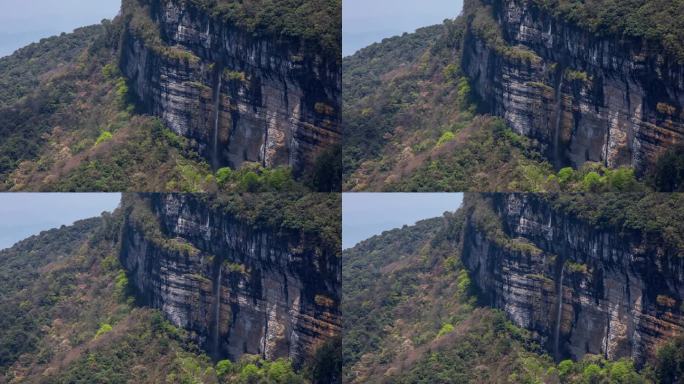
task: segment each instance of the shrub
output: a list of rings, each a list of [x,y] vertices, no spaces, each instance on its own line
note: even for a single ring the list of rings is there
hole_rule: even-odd
[[[570,261],[566,261],[565,266],[569,273],[578,273],[587,274],[588,272],[588,267],[586,264],[578,263]]]
[[[628,191],[633,189],[637,182],[634,170],[630,168],[620,168],[615,170],[607,170],[606,175],[608,183],[612,190],[619,191]]]
[[[471,92],[471,87],[466,77],[463,77],[459,79],[457,90],[457,99],[462,110],[466,108],[468,104]]]
[[[240,188],[248,192],[257,192],[259,188],[259,177],[254,171],[249,171],[245,174],[244,174],[240,181]]]
[[[104,142],[111,140],[113,137],[112,133],[108,131],[105,131],[101,133],[101,134],[98,138],[95,143],[96,146]]]
[[[597,192],[601,185],[601,176],[596,172],[592,171],[587,174],[583,179],[583,189],[588,192]]]
[[[247,75],[243,72],[226,70],[224,73],[227,78],[232,81],[236,81],[241,82],[243,83],[247,81]]]
[[[589,364],[583,371],[582,375],[585,381],[590,384],[598,384],[599,380],[602,375],[602,370],[598,365],[594,364]]]
[[[674,115],[676,112],[676,107],[673,106],[666,103],[660,102],[658,102],[656,107],[658,111],[662,114],[670,116]]]
[[[120,270],[116,277],[115,282],[115,295],[121,299],[126,296],[126,295],[128,288],[128,279],[125,272],[126,271]]]
[[[229,181],[233,172],[231,168],[227,167],[223,167],[225,168],[220,168],[216,173],[216,180],[219,185],[223,185],[228,181]]]
[[[460,71],[460,66],[454,63],[451,63],[444,68],[443,73],[443,74],[447,81],[452,81],[450,80],[455,79]],[[459,84],[460,86],[460,82],[459,80]]]
[[[662,383],[677,383],[684,379],[684,340],[681,336],[668,342],[657,351],[657,359],[655,367],[656,378]]]
[[[574,368],[574,364],[573,361],[568,359],[569,360],[564,360],[559,363],[558,368],[559,374],[561,378],[565,378],[571,374]]]
[[[565,167],[567,168],[562,168],[558,173],[558,179],[561,185],[565,186],[566,185],[573,179],[575,175],[575,171],[570,167]]]
[[[437,337],[441,337],[442,336],[450,333],[454,331],[454,329],[455,329],[453,325],[448,323],[444,323],[437,335]]]
[[[458,289],[461,294],[464,294],[470,289],[471,281],[467,271],[463,269],[459,271],[457,279],[457,283]]]
[[[222,377],[232,373],[233,367],[232,362],[229,360],[220,360],[216,365],[216,372],[217,376]]]
[[[113,329],[111,325],[106,323],[102,323],[95,336],[96,338],[102,335],[112,331]]]
[[[609,369],[610,373],[611,383],[636,383],[640,382],[637,374],[631,361],[625,360],[621,360],[611,364]]]
[[[437,143],[437,146],[440,146],[455,139],[455,137],[454,133],[450,131],[445,131],[440,138]]]
[[[116,81],[115,91],[118,98],[119,103],[123,105],[124,104],[126,103],[126,100],[128,96],[129,89],[125,78],[121,77]]]
[[[240,372],[240,379],[245,382],[250,383],[255,382],[259,379],[261,371],[255,364],[250,363],[244,366]]]
[[[314,107],[315,111],[319,114],[331,116],[335,114],[335,108],[331,106],[321,102],[317,102]]]

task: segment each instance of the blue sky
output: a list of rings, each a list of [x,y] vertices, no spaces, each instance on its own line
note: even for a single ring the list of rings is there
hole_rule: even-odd
[[[116,16],[120,8],[121,0],[0,0],[1,9],[0,14],[0,57],[11,54],[17,49],[44,38],[59,34],[63,32],[70,32],[79,27],[95,24],[106,18],[111,19]]]
[[[463,194],[459,193],[343,193],[343,249],[349,248],[361,241],[388,230],[401,227],[405,225],[411,225],[420,220],[441,216],[445,211],[455,212],[462,204]]]
[[[45,230],[59,227],[63,225],[69,225],[78,220],[98,216],[104,211],[111,211],[117,207],[122,195],[118,193],[90,193],[86,194],[76,193],[0,193],[0,250],[9,247],[21,240]]]
[[[413,32],[415,29],[440,23],[447,18],[452,19],[460,14],[463,6],[463,0],[343,0],[343,56],[352,54],[359,49],[367,46],[374,42],[378,42],[385,38],[401,34],[405,32]]]

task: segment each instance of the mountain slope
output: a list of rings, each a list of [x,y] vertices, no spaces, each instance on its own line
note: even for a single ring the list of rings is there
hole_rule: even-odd
[[[284,4],[265,1],[240,3],[132,1],[122,2],[122,13],[112,21],[41,41],[0,60],[0,84],[6,85],[0,93],[0,133],[7,139],[0,143],[0,190],[117,191],[268,191],[291,190],[339,191],[340,187],[339,138],[337,118],[339,100],[339,22],[340,2],[336,0],[310,2],[292,1]],[[211,23],[212,38],[194,30],[198,23]],[[226,38],[240,34],[242,40],[222,51]],[[273,45],[259,42],[278,34]],[[189,35],[171,36],[172,31],[185,30]],[[186,16],[175,20],[162,18],[173,14]],[[172,11],[158,13],[163,5]],[[312,24],[295,24],[305,18]],[[286,11],[281,17],[275,18],[273,13]],[[194,37],[208,39],[197,44]],[[200,35],[189,37],[191,29]]]
[[[551,166],[543,161],[531,142],[509,131],[499,119],[478,115],[473,102],[469,84],[459,68],[462,38],[465,31],[464,19],[460,18],[442,25],[419,30],[415,33],[389,39],[364,49],[344,59],[343,83],[345,139],[344,154],[345,190],[400,191],[526,190],[540,188],[541,181],[553,173]]]
[[[109,191],[136,190],[164,190],[180,183],[178,188],[188,189],[197,188],[183,176],[183,166],[200,174],[209,174],[206,165],[202,165],[192,153],[184,149],[182,141],[150,117],[136,115],[129,101],[126,83],[115,67],[116,53],[121,25],[116,23],[106,24],[45,41],[39,45],[44,51],[45,62],[39,62],[44,74],[27,73],[21,76],[19,83],[35,85],[34,89],[22,88],[23,97],[5,103],[0,109],[0,129],[6,139],[0,145],[2,188],[16,190]],[[26,57],[24,49],[4,60],[8,63],[3,75],[10,76],[28,60],[36,60]],[[65,50],[63,46],[69,44],[74,39],[82,43],[73,49]],[[56,57],[64,57],[64,64],[54,67]]]
[[[678,1],[667,0],[658,2],[491,0],[466,0],[463,15],[439,28],[434,27],[381,42],[344,59],[344,120],[345,130],[344,181],[346,190],[540,191],[637,191],[645,189],[676,191],[682,187],[681,111],[681,65],[678,61],[681,39],[675,26],[680,20],[671,11],[680,6]]]
[[[663,233],[679,233],[680,196],[658,195],[567,195],[469,194],[459,212],[377,235],[344,252],[343,278],[345,282],[342,309],[345,314],[344,375],[349,382],[378,383],[655,383],[673,383],[682,381],[681,358],[681,323],[677,306],[663,307],[670,300],[681,301],[682,295],[669,290],[677,288],[678,273],[668,265],[680,265],[681,242],[676,234],[663,241]],[[558,261],[565,257],[564,301],[560,332],[561,356],[554,355],[555,295],[546,291],[558,286],[559,272],[523,270],[547,254],[546,260],[554,260],[554,251]],[[611,236],[643,242],[643,246],[661,246],[669,251],[644,251],[644,257],[658,257],[660,261],[643,261],[605,250],[607,258],[588,261],[592,254],[589,243],[640,250],[639,246],[608,240]],[[608,337],[601,336],[606,329],[600,319],[584,320],[590,311],[597,315],[625,307],[618,300],[643,300],[643,310],[614,313]],[[620,296],[617,283],[622,275],[620,264],[628,264],[632,296]],[[535,235],[545,231],[588,246],[576,247]],[[593,350],[593,344],[607,340],[608,351]],[[647,331],[649,320],[662,319],[663,324]],[[559,220],[564,214],[579,220],[571,225]],[[557,216],[531,219],[531,213]],[[592,291],[598,301],[580,297]],[[547,321],[552,324],[547,328],[532,325]],[[584,234],[577,231],[582,224],[590,228]],[[640,335],[627,336],[624,332],[645,332]],[[630,354],[628,344],[640,353]],[[588,339],[583,339],[583,332],[592,333]],[[643,288],[643,299],[635,292]]]
[[[338,315],[335,302],[340,279],[334,277],[322,278],[324,271],[339,270],[333,248],[340,244],[335,223],[328,220],[336,215],[336,197],[323,195],[269,197],[265,195],[221,197],[152,194],[148,195],[126,195],[120,208],[113,213],[31,237],[0,253],[0,310],[0,381],[11,383],[228,383],[333,383],[339,381],[339,349],[334,333]],[[197,295],[187,305],[213,302],[215,294],[204,286],[213,275],[206,269],[210,251],[220,263],[208,263],[226,266],[223,276],[217,277],[226,284],[217,294],[226,305],[218,313],[229,313],[230,317],[219,316],[218,329],[229,329],[221,336],[224,352],[215,356],[203,328],[177,322],[176,306],[183,306],[187,291]],[[216,238],[209,242],[195,237],[201,225],[171,229],[167,216],[177,214],[189,219],[200,210],[214,211],[217,217],[236,219],[232,224],[215,222],[208,231],[244,225],[232,239],[236,248],[224,256],[213,248],[227,249]],[[292,244],[307,239],[289,259],[259,260],[257,254],[250,260],[240,244],[268,244],[276,249],[288,233]],[[146,257],[150,266],[178,262],[178,269],[133,270],[132,259]],[[283,293],[275,287],[279,282],[286,285],[285,304],[275,300]],[[316,257],[320,272],[301,260],[306,257]],[[317,223],[308,223],[303,212],[317,212]],[[160,291],[144,284],[155,279],[166,288]],[[262,230],[267,223],[280,223],[268,235]],[[297,275],[298,268],[308,268],[311,279]],[[210,322],[215,316],[198,316],[194,323]],[[197,269],[181,271],[181,261]],[[174,282],[193,282],[193,284],[170,287]],[[162,300],[166,304],[158,310],[152,309]],[[261,332],[264,340],[262,344],[256,334]]]

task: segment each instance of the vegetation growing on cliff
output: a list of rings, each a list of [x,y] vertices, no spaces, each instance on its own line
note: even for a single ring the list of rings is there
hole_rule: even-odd
[[[564,194],[548,196],[554,206],[587,222],[601,229],[612,229],[627,234],[637,231],[652,239],[679,251],[681,256],[684,256],[684,215],[684,194],[678,193],[618,193],[596,194],[589,193],[585,194]]]
[[[599,35],[624,37],[643,38],[653,44],[659,44],[680,61],[684,63],[684,20],[681,16],[684,12],[684,2],[677,0],[593,0],[589,1],[579,0],[533,0],[534,3],[555,15]]]
[[[194,5],[206,10],[212,17],[222,20],[229,25],[233,25],[256,36],[272,37],[275,41],[295,38],[303,40],[304,52],[312,54],[323,54],[334,60],[339,60],[339,52],[341,52],[341,0],[245,0],[241,1],[227,0],[188,0]],[[168,49],[161,40],[158,28],[149,18],[149,10],[159,1],[147,0],[124,0],[123,9],[130,18],[138,35],[160,52]]]
[[[325,193],[291,193],[220,193],[214,196],[207,196],[213,206],[256,227],[270,228],[285,235],[289,235],[293,232],[300,232],[308,239],[303,245],[307,247],[319,247],[330,255],[338,255],[341,249],[341,194]]]
[[[201,5],[210,8],[213,14],[250,31],[273,36],[284,36],[301,38],[309,43],[320,47],[330,56],[337,59],[341,50],[341,24],[342,0],[248,0],[239,2],[230,0],[192,0]]]

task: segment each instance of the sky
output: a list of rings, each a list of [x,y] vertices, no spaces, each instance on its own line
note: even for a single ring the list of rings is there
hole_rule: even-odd
[[[343,249],[352,247],[361,241],[388,230],[414,224],[419,220],[437,217],[448,211],[454,212],[462,205],[463,193],[343,193]]]
[[[48,229],[57,228],[63,225],[69,225],[78,220],[99,216],[102,212],[115,210],[121,199],[121,193],[63,193],[59,194],[53,193],[0,193],[0,249],[8,248],[19,241]]]
[[[343,56],[347,56],[362,48],[386,38],[401,34],[405,32],[412,32],[419,28],[441,23],[446,19],[452,19],[460,15],[463,5],[463,0],[343,0]]]
[[[116,16],[120,8],[121,0],[0,0],[0,57],[11,54],[17,49],[44,38],[59,34],[63,32],[70,32],[79,27],[100,23],[103,18],[111,19]]]

